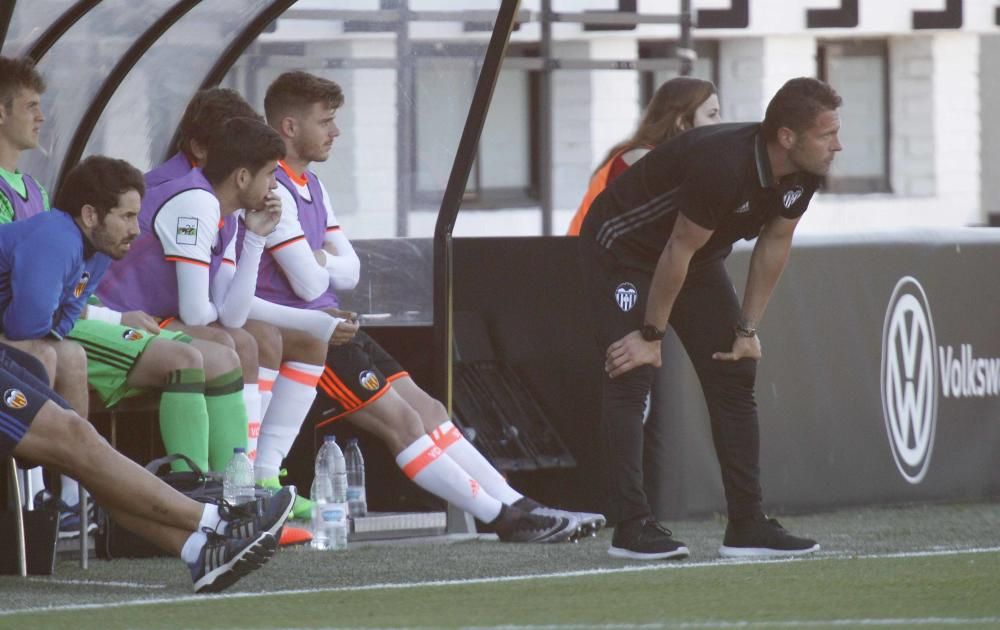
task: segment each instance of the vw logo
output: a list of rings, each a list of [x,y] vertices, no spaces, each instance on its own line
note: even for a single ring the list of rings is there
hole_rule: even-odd
[[[936,341],[930,308],[924,290],[915,278],[907,276],[898,280],[889,302],[883,328],[881,367],[881,394],[885,424],[894,460],[901,474],[911,484],[919,484],[927,472],[933,446],[937,411],[937,398],[935,356]]]

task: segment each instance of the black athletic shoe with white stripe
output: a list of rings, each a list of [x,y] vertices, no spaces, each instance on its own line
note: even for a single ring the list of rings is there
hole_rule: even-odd
[[[255,538],[241,539],[231,539],[217,533],[208,528],[202,528],[208,539],[200,551],[197,562],[190,566],[195,593],[215,593],[224,590],[246,575],[264,565],[277,548],[277,541],[271,533],[261,532]]]
[[[579,523],[572,515],[546,516],[528,513],[504,504],[499,515],[493,523],[496,533],[501,541],[515,543],[555,543],[569,541],[574,537],[579,527]]]
[[[689,555],[689,551],[685,544],[672,538],[672,531],[662,526],[652,515],[641,518],[620,522],[615,528],[611,546],[608,551],[609,555],[620,558],[643,560],[670,559],[680,559],[685,558]]]
[[[294,486],[284,486],[272,496],[238,506],[234,506],[223,500],[218,501],[221,533],[228,538],[235,539],[252,538],[261,532],[269,533],[280,540],[280,532],[294,505],[296,490]]]
[[[762,514],[751,518],[738,521],[730,521],[727,526],[723,544],[719,549],[720,556],[729,558],[770,557],[808,554],[819,550],[821,546],[811,539],[794,536],[782,527],[778,521]]]
[[[549,507],[539,503],[528,497],[523,497],[511,505],[513,507],[532,514],[557,517],[572,516],[579,522],[579,527],[575,537],[580,538],[591,536],[596,536],[597,532],[605,526],[606,522],[605,516],[597,513],[581,512],[576,512]]]

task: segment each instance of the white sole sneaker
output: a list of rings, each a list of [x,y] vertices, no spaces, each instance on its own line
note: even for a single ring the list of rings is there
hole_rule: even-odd
[[[622,548],[611,546],[608,550],[608,554],[614,557],[627,559],[642,560],[677,559],[687,558],[690,555],[687,546],[682,546],[672,551],[653,553],[648,553],[638,552]]]
[[[542,506],[534,509],[531,513],[550,517],[573,519],[577,522],[577,528],[571,538],[574,542],[587,537],[594,537],[597,533],[606,523],[606,519],[602,514],[579,512],[575,512]]]
[[[724,545],[719,547],[719,556],[726,558],[782,557],[793,556],[806,555],[820,550],[820,545],[816,544],[809,548],[794,550],[784,550],[768,548],[750,547],[729,547]]]

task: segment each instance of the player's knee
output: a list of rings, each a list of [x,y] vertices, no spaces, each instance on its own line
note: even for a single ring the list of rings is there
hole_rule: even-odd
[[[59,370],[63,371],[67,370],[74,371],[86,370],[87,362],[86,352],[80,344],[70,340],[62,340],[56,344],[56,352]]]
[[[208,369],[208,362],[213,364],[213,371],[224,373],[240,368],[241,364],[239,356],[235,349],[223,346],[215,346],[205,355],[206,369]]]
[[[328,343],[309,335],[305,352],[307,362],[314,365],[321,365],[325,363],[328,350]]]
[[[225,374],[241,367],[240,358],[235,349],[227,346],[203,340],[192,340],[191,345],[193,350],[199,354],[205,370],[206,378],[210,380],[220,375]]]
[[[58,362],[58,358],[56,350],[51,344],[39,342],[35,342],[31,347],[29,353],[41,363],[47,373],[49,384],[53,381],[57,370]]]
[[[392,431],[402,443],[408,444],[420,437],[426,434],[420,415],[417,411],[407,405],[400,408],[393,414],[386,418],[386,423]]]
[[[52,442],[57,445],[60,459],[71,472],[76,472],[96,461],[99,451],[110,447],[97,431],[91,423],[71,410],[60,410],[61,416],[56,435],[52,437]]]
[[[257,368],[259,357],[259,349],[257,341],[253,335],[246,331],[241,329],[234,329],[228,332],[234,344],[234,349],[245,372]]]
[[[328,343],[306,332],[286,330],[281,332],[282,356],[283,360],[293,360],[319,366],[325,362],[328,349]]]
[[[424,409],[422,418],[425,428],[432,429],[437,427],[449,418],[447,410],[445,406],[437,400],[429,397]]]
[[[281,333],[277,327],[259,322],[253,322],[252,326],[248,327],[251,337],[256,342],[258,355],[260,359],[260,363],[264,365],[278,365],[281,361],[283,350],[283,345]]]
[[[232,336],[225,330],[213,327],[204,327],[204,329],[199,335],[199,339],[223,346],[230,349],[235,349],[236,346]]]
[[[204,369],[204,364],[201,353],[195,348],[190,345],[179,342],[170,342],[167,351],[164,355],[164,360],[165,366],[171,371],[181,369]]]

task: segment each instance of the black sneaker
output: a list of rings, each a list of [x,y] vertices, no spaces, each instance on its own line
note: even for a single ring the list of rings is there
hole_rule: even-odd
[[[227,588],[244,576],[264,565],[273,554],[277,546],[277,541],[271,533],[261,532],[255,538],[239,539],[231,539],[217,533],[208,528],[203,528],[208,540],[200,551],[197,562],[189,566],[191,571],[194,589],[198,593],[208,592],[212,593],[219,592]]]
[[[615,528],[611,546],[608,551],[609,555],[621,558],[644,560],[669,559],[682,559],[688,557],[689,551],[685,544],[672,538],[672,531],[662,526],[652,515],[638,519],[633,519],[619,523]]]
[[[560,516],[545,516],[528,513],[504,504],[500,513],[492,524],[498,537],[502,542],[521,543],[554,543],[568,541],[575,535],[579,527],[579,523],[575,518],[568,514]]]
[[[57,510],[59,514],[58,539],[78,538],[80,534],[81,516],[79,504],[69,505],[60,498],[55,497],[47,490],[41,490],[35,496],[33,500],[35,510],[50,509]],[[96,505],[91,497],[87,502],[88,525],[87,533],[93,533],[98,527]]]
[[[272,496],[238,506],[234,506],[223,500],[218,501],[221,531],[224,536],[231,539],[255,538],[261,532],[269,533],[279,540],[280,531],[293,507],[296,495],[295,486],[284,486]]]
[[[548,507],[528,497],[523,497],[511,505],[513,507],[532,514],[557,517],[570,516],[576,518],[579,523],[579,527],[576,537],[580,538],[591,536],[596,536],[597,532],[605,526],[606,522],[605,516],[597,513],[575,512]]]
[[[810,539],[793,536],[779,524],[777,520],[759,515],[749,519],[729,522],[726,529],[723,544],[719,549],[719,554],[723,557],[735,558],[756,557],[768,557],[809,554],[820,549],[820,545]]]

